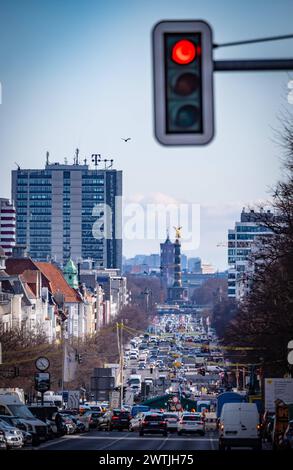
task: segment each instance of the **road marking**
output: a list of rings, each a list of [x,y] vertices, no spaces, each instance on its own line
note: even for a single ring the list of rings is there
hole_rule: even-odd
[[[117,439],[105,446],[98,449],[99,450],[104,450],[110,447],[116,443],[122,440],[127,439],[127,437],[122,437],[118,439]],[[112,440],[114,438],[110,438]],[[106,438],[106,439],[110,439],[108,438]]]
[[[103,450],[121,440],[126,439],[131,441],[142,440],[159,440],[161,436],[142,436],[144,437],[136,436],[138,437],[126,435],[119,438],[108,436],[76,436],[65,436],[61,438],[57,441],[53,441],[49,443],[42,444],[40,447],[36,448],[36,450],[41,450],[48,447],[55,445],[63,444],[64,442],[69,441],[73,439],[88,440],[92,440],[94,439],[98,441],[101,440],[110,440],[109,445],[103,447],[99,450]],[[219,440],[217,438],[213,438],[191,437],[185,436],[184,438],[176,437],[171,437],[167,436],[157,450],[159,450],[163,447],[167,440],[170,442],[175,441],[182,441],[186,439],[188,441],[202,441],[204,442],[209,441],[213,450],[215,450],[214,442]]]
[[[167,436],[159,446],[156,450],[161,450],[162,448],[168,440],[169,438],[169,436]]]

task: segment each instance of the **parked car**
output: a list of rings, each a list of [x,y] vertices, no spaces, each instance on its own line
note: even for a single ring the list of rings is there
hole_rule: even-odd
[[[62,424],[65,426],[66,430],[66,434],[74,434],[76,431],[76,425],[72,419],[72,417],[71,416],[66,414],[60,413],[62,418]]]
[[[9,425],[16,428],[20,429],[22,433],[24,445],[32,445],[33,439],[32,434],[26,431],[25,425],[20,421],[17,417],[4,415],[0,415],[0,420],[4,421]]]
[[[198,433],[203,436],[205,433],[205,425],[203,417],[201,413],[191,413],[183,412],[178,422],[177,429],[178,435],[182,435],[184,433]]]
[[[0,430],[3,431],[5,437],[6,443],[8,448],[19,448],[23,446],[24,444],[22,431],[17,428],[10,425],[6,422],[2,420],[0,420]]]
[[[104,418],[100,426],[105,427],[108,431],[112,431],[114,429],[122,430],[125,429],[129,430],[129,427],[131,416],[130,412],[125,410],[117,409],[113,409],[115,410],[108,411],[105,413]]]
[[[166,420],[167,426],[167,430],[170,432],[176,432],[177,430],[177,426],[179,419],[178,414],[174,412],[163,413],[164,420]]]
[[[5,433],[0,428],[0,450],[7,450],[7,445],[5,437]]]
[[[167,423],[165,419],[164,421],[164,417],[163,413],[147,412],[148,413],[144,413],[143,419],[141,420],[139,430],[139,435],[142,436],[146,433],[161,433],[165,436],[167,436],[168,435],[167,430]]]

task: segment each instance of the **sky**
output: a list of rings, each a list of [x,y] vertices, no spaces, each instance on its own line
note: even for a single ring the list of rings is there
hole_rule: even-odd
[[[232,228],[243,207],[267,201],[272,187],[281,176],[280,150],[274,134],[281,128],[280,119],[283,113],[292,110],[292,105],[288,104],[288,81],[293,78],[293,72],[239,73],[214,73],[216,135],[209,145],[201,147],[162,147],[153,136],[153,110],[151,30],[158,21],[165,19],[204,19],[212,26],[215,43],[293,33],[293,0],[267,1],[259,0],[235,1],[147,0],[108,0],[104,2],[97,0],[0,0],[0,78],[2,93],[0,109],[0,197],[10,197],[10,173],[16,162],[23,168],[44,168],[45,154],[49,150],[51,161],[73,161],[74,149],[79,147],[81,159],[100,152],[104,158],[113,158],[115,168],[123,170],[123,192],[126,203],[141,204],[145,209],[150,204],[185,204],[198,207],[194,248],[189,244],[182,249],[190,256],[199,256],[219,269],[227,268],[227,249],[216,245],[226,241],[228,228]],[[214,51],[214,59],[267,58],[293,57],[293,40],[218,49]],[[123,249],[124,255],[130,257],[138,253],[159,252],[159,238],[149,239],[125,239]],[[132,137],[126,144],[120,137]],[[171,238],[175,234],[170,226]]]

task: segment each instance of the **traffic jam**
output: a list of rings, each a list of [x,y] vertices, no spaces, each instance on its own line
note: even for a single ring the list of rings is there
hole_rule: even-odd
[[[134,333],[128,343],[124,346],[123,359],[123,396],[119,402],[111,401],[80,401],[75,408],[69,408],[64,401],[63,396],[57,392],[45,392],[45,405],[35,404],[25,404],[21,393],[9,395],[0,393],[0,449],[44,447],[52,440],[69,439],[77,434],[81,437],[93,432],[97,439],[104,434],[108,436],[118,430],[122,437],[127,433],[140,439],[152,435],[157,439],[176,436],[182,440],[182,446],[188,440],[196,439],[199,445],[204,436],[209,436],[218,444],[214,447],[224,451],[233,448],[270,449],[274,440],[274,416],[268,413],[260,414],[256,404],[248,401],[246,391],[237,390],[228,379],[231,366],[218,342],[215,331],[200,318],[189,315],[158,315],[145,332]],[[285,448],[292,449],[292,422],[288,423],[283,442]]]

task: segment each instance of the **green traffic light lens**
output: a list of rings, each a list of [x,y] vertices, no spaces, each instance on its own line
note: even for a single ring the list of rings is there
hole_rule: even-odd
[[[174,92],[179,95],[182,96],[187,96],[194,92],[198,89],[199,85],[199,79],[197,75],[193,73],[184,73],[177,78],[174,88]]]
[[[199,113],[198,108],[192,105],[184,105],[178,110],[175,119],[175,123],[177,127],[184,128],[184,129],[193,126],[197,121],[199,117]]]

